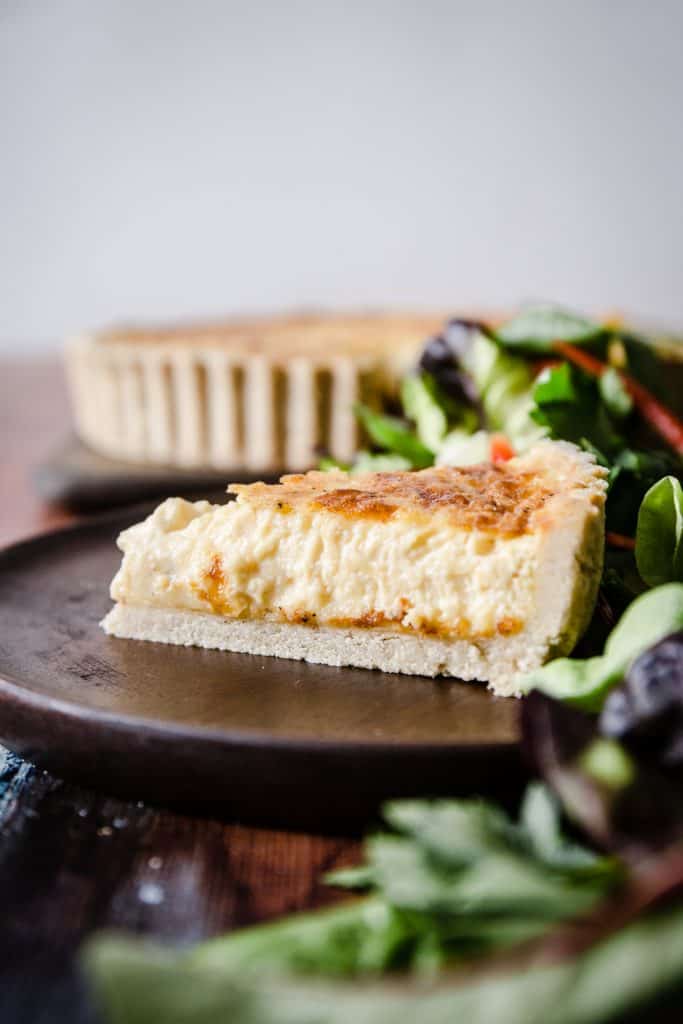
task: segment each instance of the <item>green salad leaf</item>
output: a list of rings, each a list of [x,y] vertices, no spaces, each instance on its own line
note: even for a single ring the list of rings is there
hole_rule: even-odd
[[[640,595],[628,607],[608,638],[603,655],[585,659],[563,658],[557,659],[530,673],[521,684],[522,691],[527,693],[534,689],[588,711],[599,711],[608,693],[623,677],[632,661],[642,652],[669,634],[683,629],[683,584],[670,583]]]
[[[654,587],[673,581],[683,582],[683,489],[679,480],[672,476],[666,476],[653,485],[645,494],[638,514],[635,557],[639,573],[647,584]]]
[[[566,402],[577,403],[580,397],[578,383],[574,369],[566,362],[556,367],[543,371],[537,380],[533,393],[534,401],[540,406]]]
[[[412,468],[423,468],[433,464],[434,460],[433,452],[422,443],[412,428],[401,419],[374,411],[361,403],[357,403],[354,407],[355,414],[373,442],[386,451],[401,456],[409,462]]]
[[[448,418],[442,402],[438,398],[436,385],[433,377],[424,372],[417,374],[410,374],[403,379],[401,387],[401,397],[404,414],[415,423],[416,433],[422,444],[433,452],[437,450],[448,430]]]
[[[369,898],[338,905],[332,908],[289,916],[276,921],[244,929],[208,941],[195,947],[188,957],[193,963],[203,966],[217,966],[224,970],[239,973],[249,970],[268,972],[318,973],[333,976],[356,975],[360,973],[376,973],[388,968],[397,957],[397,940],[403,941],[403,930],[400,922],[381,900]]]
[[[553,923],[592,909],[621,875],[617,863],[568,841],[561,833],[559,808],[553,797],[538,785],[528,791],[519,822],[514,822],[499,808],[477,800],[405,800],[388,803],[382,811],[392,830],[376,834],[367,841],[365,864],[328,875],[327,884],[366,889],[370,893],[354,902],[229,934],[196,947],[189,957],[193,963],[239,974],[247,970],[310,973],[345,976],[375,974],[387,970],[406,969],[422,973],[544,934]]]
[[[423,999],[438,969],[544,935],[557,923],[595,908],[623,877],[619,862],[576,845],[561,834],[559,804],[540,783],[528,790],[518,822],[493,805],[475,800],[402,800],[386,804],[383,814],[394,830],[371,836],[366,846],[366,864],[329,875],[330,884],[369,888],[371,895],[324,910],[294,916],[210,940],[185,953],[169,954],[137,942],[101,937],[86,949],[85,965],[115,1024],[149,1021],[206,1024],[215,1021],[289,1020],[341,1021],[394,1019],[392,995],[377,982],[379,974],[403,968],[420,975],[420,985],[403,990],[417,1012],[430,1007]],[[340,1016],[335,992],[343,1001],[363,994],[357,1003],[358,1017],[348,1002]],[[452,986],[445,991],[444,1013],[457,993]],[[282,986],[294,996],[290,1006],[280,1000]],[[339,981],[354,977],[354,985],[342,987]],[[369,1004],[364,993],[375,992]]]
[[[633,400],[617,370],[613,367],[608,367],[598,380],[599,393],[609,413],[617,420],[625,419],[633,410]]]
[[[544,370],[538,378],[533,391],[535,406],[531,412],[532,419],[540,425],[544,426],[551,438],[566,440],[601,453],[604,458],[622,447],[623,443],[616,432],[609,416],[605,403],[601,400],[598,383],[565,361],[558,366]]]
[[[529,307],[495,330],[494,335],[497,341],[503,346],[530,352],[550,352],[554,342],[562,341],[580,344],[594,341],[605,333],[604,325],[556,306],[544,304]]]
[[[613,337],[623,348],[626,357],[624,368],[631,377],[646,387],[651,393],[664,402],[679,415],[683,414],[683,395],[681,391],[681,371],[683,365],[678,359],[676,368],[670,362],[667,367],[669,372],[663,372],[662,356],[656,339],[641,337],[629,331],[618,330],[613,332]]]
[[[343,462],[331,456],[324,456],[319,460],[318,467],[321,471],[327,471],[337,469],[345,471],[349,471],[351,467],[349,463]]]
[[[613,862],[602,858],[596,858],[593,852],[581,845],[567,839],[561,828],[561,811],[558,799],[546,785],[533,784],[528,786],[520,811],[521,840],[535,857],[554,867],[596,873],[613,870]]]
[[[519,355],[504,350],[484,333],[477,333],[469,348],[462,356],[462,366],[472,379],[480,399],[486,425],[490,430],[503,432],[517,450],[523,450],[545,433],[530,419],[530,412],[533,407],[532,391],[533,371],[526,359]]]
[[[640,506],[645,495],[652,486],[663,477],[668,475],[677,476],[683,471],[680,459],[672,453],[664,451],[640,451],[626,447],[617,453],[612,460],[610,470],[610,486],[607,507],[607,526],[609,530],[630,536],[635,533]]]
[[[643,1019],[657,1020],[656,1012],[666,1005],[673,1020],[680,1003],[683,950],[683,910],[678,908],[654,915],[650,915],[597,943],[579,956],[552,963],[532,963],[521,970],[517,964],[471,977],[447,976],[418,986],[397,980],[347,984],[336,981],[233,971],[218,960],[208,964],[146,944],[142,940],[104,934],[86,947],[82,961],[98,1002],[106,1011],[109,1024],[346,1024],[415,1024],[488,1024],[499,1020],[509,1024],[608,1024],[637,1009],[653,1012]]]
[[[436,460],[438,465],[457,466],[463,466],[472,465],[488,461],[490,457],[491,443],[491,436],[489,432],[484,430],[479,430],[471,434],[457,428],[446,435],[438,451]]]
[[[397,454],[378,452],[370,452],[366,450],[360,450],[356,455],[355,461],[350,469],[351,474],[366,472],[393,472],[410,470],[414,468],[413,462],[409,459]]]
[[[631,448],[619,432],[631,410],[631,400],[615,370],[608,369],[599,380],[593,379],[564,361],[556,367],[546,369],[539,375],[533,391],[534,405],[530,415],[533,420],[544,427],[550,438],[571,441],[592,453],[600,464],[609,468],[609,490],[606,513],[608,530],[628,536],[634,535],[640,502],[652,484],[666,474],[681,473],[681,463],[678,457],[666,451],[642,451]]]
[[[320,459],[318,467],[321,471],[326,471],[338,469],[351,474],[366,472],[389,472],[409,470],[413,468],[413,463],[403,456],[386,452],[370,452],[366,450],[361,450],[356,453],[353,464],[346,463],[329,456],[325,456]]]

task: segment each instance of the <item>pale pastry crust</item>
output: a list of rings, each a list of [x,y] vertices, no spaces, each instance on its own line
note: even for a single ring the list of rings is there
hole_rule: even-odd
[[[296,658],[332,665],[352,665],[430,676],[441,674],[485,681],[500,695],[515,693],[519,677],[553,656],[569,653],[591,617],[601,573],[604,542],[605,470],[571,444],[546,441],[494,471],[491,467],[443,468],[403,474],[312,474],[284,479],[282,485],[234,487],[238,499],[224,507],[169,499],[145,522],[125,532],[119,542],[126,555],[111,588],[117,603],[102,624],[113,635]]]
[[[466,681],[485,681],[498,697],[518,696],[516,680],[539,665],[548,656],[545,643],[534,646],[527,636],[504,638],[496,636],[478,642],[448,641],[436,637],[402,634],[387,629],[317,627],[252,620],[229,620],[204,613],[130,606],[117,604],[103,621],[104,631],[115,637],[306,661],[310,663],[339,667],[349,666],[431,678],[439,676],[456,678]]]
[[[144,463],[256,473],[306,469],[315,464],[320,447],[342,461],[352,460],[360,438],[352,404],[360,400],[374,405],[396,391],[401,376],[413,365],[425,340],[441,328],[444,317],[420,314],[302,315],[237,319],[223,323],[142,328],[131,325],[76,337],[67,344],[66,365],[77,431],[88,446],[106,456]]]

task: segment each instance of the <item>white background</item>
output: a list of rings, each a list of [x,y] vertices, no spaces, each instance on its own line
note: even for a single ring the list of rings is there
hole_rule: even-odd
[[[116,319],[163,318],[299,306],[503,306],[532,297],[553,298],[588,309],[621,309],[682,325],[681,246],[683,235],[683,3],[662,0],[390,2],[99,2],[95,0],[0,0],[0,349],[21,352],[57,345],[66,332]]]

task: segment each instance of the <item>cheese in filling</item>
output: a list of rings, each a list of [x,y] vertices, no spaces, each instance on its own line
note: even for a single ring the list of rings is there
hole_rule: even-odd
[[[118,542],[126,557],[112,584],[112,598],[123,604],[208,612],[231,618],[264,618],[309,625],[386,627],[445,637],[469,639],[518,633],[535,611],[535,583],[538,566],[539,535],[533,532],[510,536],[457,527],[446,515],[394,515],[388,521],[369,517],[350,517],[306,505],[295,507],[273,503],[260,506],[241,500],[222,506],[173,498],[163,503],[148,519],[124,532]]]

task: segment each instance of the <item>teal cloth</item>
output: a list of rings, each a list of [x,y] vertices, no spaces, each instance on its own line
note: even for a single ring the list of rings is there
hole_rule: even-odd
[[[0,745],[0,830],[11,812],[20,789],[34,767]]]

